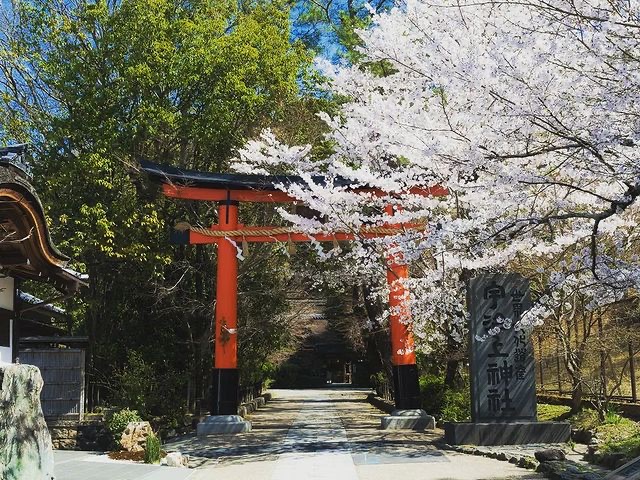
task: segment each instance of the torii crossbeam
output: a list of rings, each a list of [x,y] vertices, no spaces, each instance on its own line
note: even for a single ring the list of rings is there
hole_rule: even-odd
[[[215,326],[215,346],[211,415],[237,415],[239,376],[237,366],[237,279],[238,263],[236,246],[230,240],[240,243],[263,242],[281,242],[335,241],[352,240],[357,237],[371,238],[392,235],[404,230],[424,230],[424,226],[416,224],[394,224],[381,227],[364,228],[357,232],[350,231],[315,234],[304,233],[288,227],[244,226],[238,222],[238,203],[246,202],[301,203],[297,199],[278,189],[276,185],[304,184],[304,179],[294,176],[274,176],[218,174],[183,169],[141,161],[142,170],[155,180],[161,183],[164,195],[170,198],[218,202],[219,223],[209,228],[195,227],[183,225],[178,236],[183,244],[218,244]],[[389,303],[391,308],[390,325],[395,401],[397,409],[420,409],[418,378],[410,312],[406,300],[406,291],[402,280],[408,277],[408,268],[400,255],[389,256],[387,279],[390,288]],[[409,193],[427,196],[444,196],[448,193],[443,187],[413,188]],[[382,196],[389,195],[378,189],[357,187],[352,191]],[[337,184],[350,189],[349,181],[339,180]],[[324,177],[313,177],[315,182],[324,184]],[[392,206],[387,206],[387,213],[393,214]]]

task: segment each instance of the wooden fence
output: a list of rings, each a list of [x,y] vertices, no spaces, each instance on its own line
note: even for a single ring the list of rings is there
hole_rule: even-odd
[[[28,348],[19,351],[20,363],[35,365],[40,369],[44,382],[44,386],[41,396],[42,409],[46,419],[58,419],[81,420],[84,413],[85,391],[85,350],[73,348],[64,349],[43,348]]]
[[[601,389],[606,389],[608,397],[612,400],[637,403],[639,399],[636,374],[637,352],[637,346],[628,341],[627,345],[611,345],[607,351],[608,355],[603,362],[599,351],[595,350],[590,351],[584,362],[582,373],[584,381],[583,387],[584,397],[588,398],[601,395]],[[565,367],[563,355],[551,337],[547,343],[546,348],[540,348],[542,342],[536,341],[536,380],[538,393],[564,396],[570,396],[572,391],[572,384],[570,376]]]

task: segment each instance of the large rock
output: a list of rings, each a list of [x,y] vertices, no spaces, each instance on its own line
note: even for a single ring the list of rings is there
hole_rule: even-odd
[[[174,467],[188,467],[188,457],[184,455],[179,452],[172,452],[168,453],[164,460],[167,466]]]
[[[548,449],[540,450],[535,452],[535,457],[539,462],[562,461],[566,459],[566,456],[564,451],[560,449],[556,448],[550,448]]]
[[[152,433],[152,429],[148,421],[143,421],[141,422],[130,422],[123,432],[120,441],[122,449],[131,452],[137,452],[144,451],[147,437]]]
[[[39,369],[31,365],[9,364],[0,364],[0,380],[2,387],[0,393],[0,478],[4,480],[54,480],[54,463],[51,437],[46,425],[40,402],[40,393],[44,384]]]

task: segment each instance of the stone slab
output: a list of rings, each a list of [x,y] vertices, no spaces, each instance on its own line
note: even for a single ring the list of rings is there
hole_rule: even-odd
[[[252,426],[250,422],[245,420],[239,415],[213,415],[207,417],[197,425],[196,430],[197,436],[200,437],[211,435],[228,434],[243,433],[251,431]]]
[[[569,422],[502,422],[480,423],[465,422],[461,423],[446,422],[445,427],[445,442],[451,445],[515,445],[526,444],[565,443],[570,439],[571,430]]]
[[[471,413],[472,422],[494,422],[523,421],[536,422],[535,364],[530,332],[520,325],[521,317],[531,306],[529,286],[528,280],[517,274],[487,274],[474,277],[470,282],[468,293],[468,305],[471,323],[470,327]]]
[[[407,410],[395,410],[388,416],[381,417],[381,428],[385,430],[416,430],[435,429],[435,421],[434,417],[427,414],[424,410],[418,409],[411,409]]]

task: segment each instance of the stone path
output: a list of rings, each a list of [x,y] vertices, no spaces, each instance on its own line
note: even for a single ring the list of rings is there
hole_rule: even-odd
[[[200,439],[192,435],[178,439],[163,446],[168,451],[179,451],[190,456],[191,470],[114,461],[97,453],[56,451],[56,480],[382,480],[410,479],[421,480],[531,480],[545,478],[540,475],[507,463],[483,457],[442,450],[438,448],[442,432],[383,431],[379,429],[381,412],[365,401],[368,390],[335,388],[316,390],[274,390],[272,401],[252,415],[253,431],[245,434],[216,436]]]
[[[441,432],[418,432],[384,431],[379,429],[381,412],[365,402],[368,391],[340,389],[316,390],[273,390],[274,399],[263,408],[251,415],[253,429],[252,433],[212,437],[202,440],[192,436],[181,439],[166,445],[167,450],[177,450],[190,456],[192,464],[198,466],[190,480],[251,480],[256,479],[279,480],[393,480],[403,478],[426,480],[497,480],[518,479],[529,480],[545,478],[540,475],[505,462],[440,450],[436,444],[441,439]]]

